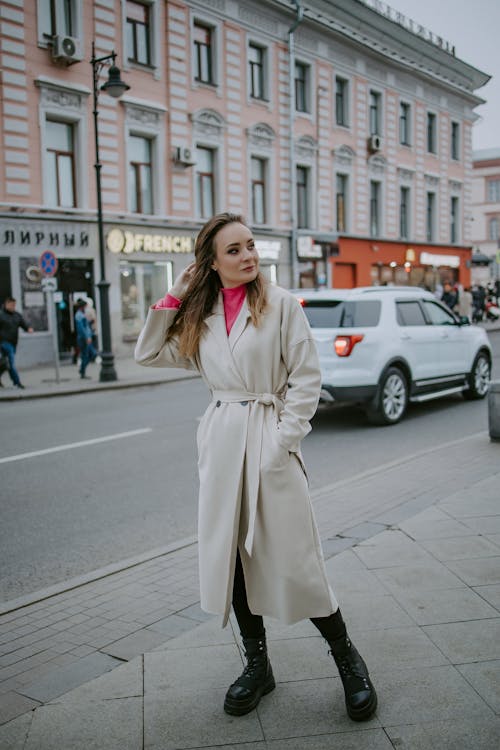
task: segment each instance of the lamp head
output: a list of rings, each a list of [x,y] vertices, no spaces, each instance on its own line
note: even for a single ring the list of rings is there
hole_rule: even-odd
[[[130,87],[130,86],[121,80],[120,74],[120,70],[117,66],[113,65],[109,68],[108,79],[100,88],[112,97],[117,98],[121,97]]]

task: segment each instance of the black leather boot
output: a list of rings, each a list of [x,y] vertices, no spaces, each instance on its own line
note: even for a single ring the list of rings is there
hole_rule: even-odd
[[[369,719],[375,711],[377,706],[377,694],[369,676],[368,670],[364,661],[350,640],[347,636],[329,642],[331,652],[340,674],[343,683],[347,713],[353,721],[363,721]]]
[[[224,709],[226,713],[238,716],[246,714],[256,708],[262,696],[272,691],[275,687],[275,682],[270,662],[267,653],[265,636],[257,639],[243,639],[243,642],[247,664],[242,673],[230,687],[227,692],[224,703]]]

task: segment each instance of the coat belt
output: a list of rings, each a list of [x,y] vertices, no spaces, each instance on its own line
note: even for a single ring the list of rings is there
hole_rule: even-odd
[[[247,552],[251,557],[253,545],[258,500],[264,417],[264,408],[250,409],[248,433],[252,436],[249,442],[247,439],[246,450],[247,487],[249,508],[249,517],[248,528],[244,546]],[[284,406],[284,393],[254,393],[245,391],[229,390],[214,390],[212,396],[216,404],[225,403],[240,403],[245,406],[248,402],[253,402],[257,405],[273,407],[278,417]]]

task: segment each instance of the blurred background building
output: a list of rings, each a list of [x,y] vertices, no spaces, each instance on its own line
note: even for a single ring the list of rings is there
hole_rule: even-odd
[[[102,91],[98,99],[102,196],[113,347],[116,353],[130,352],[150,305],[163,294],[178,272],[191,260],[196,233],[209,215],[224,210],[244,214],[255,235],[265,275],[283,286],[338,286],[395,283],[435,286],[447,280],[470,284],[473,156],[471,138],[475,107],[483,100],[476,93],[490,77],[455,56],[454,46],[378,0],[310,0],[307,5],[283,0],[1,0],[1,24],[0,277],[0,297],[12,293],[37,333],[27,341],[20,360],[34,362],[51,359],[45,299],[35,270],[42,251],[51,249],[58,257],[57,324],[61,354],[71,349],[74,301],[82,295],[95,300],[99,269],[93,116],[92,41],[98,58],[116,52],[122,79],[131,87],[118,101]]]
[[[473,222],[472,233],[473,250],[472,263],[473,281],[482,284],[486,284],[491,280],[500,279],[500,148],[473,151],[472,208]]]

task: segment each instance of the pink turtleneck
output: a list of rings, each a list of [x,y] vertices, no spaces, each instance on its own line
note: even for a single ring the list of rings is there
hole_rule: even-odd
[[[221,289],[223,298],[224,310],[227,334],[229,334],[234,323],[241,309],[244,300],[246,296],[246,283],[237,287]],[[178,309],[181,304],[180,300],[167,293],[164,298],[156,303],[152,309]]]

